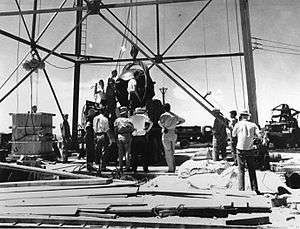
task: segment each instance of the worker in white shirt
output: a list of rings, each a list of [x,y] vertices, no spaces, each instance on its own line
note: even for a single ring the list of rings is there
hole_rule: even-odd
[[[108,162],[108,149],[107,151],[109,141],[108,136],[109,126],[109,122],[107,117],[102,113],[101,113],[95,117],[93,121],[93,126],[95,134],[95,153],[96,163],[99,163],[99,172],[104,171],[106,170],[106,166]]]
[[[170,111],[171,107],[167,102],[164,106],[164,111],[165,111],[160,117],[160,119],[158,123],[162,128],[162,141],[164,148],[165,153],[165,157],[168,167],[168,172],[175,172],[176,167],[175,162],[174,154],[175,152],[175,146],[177,138],[177,135],[175,131],[176,126],[181,124],[185,122],[186,121],[182,118],[176,115]]]
[[[148,146],[148,137],[147,133],[149,132],[152,127],[153,123],[149,118],[146,112],[146,108],[143,108],[139,107],[135,109],[134,113],[130,118],[134,126],[134,131],[132,134],[133,138],[132,143],[132,168],[133,172],[137,172],[138,163],[138,159],[140,155],[142,163],[143,167],[143,171],[148,173],[148,166],[149,160],[148,153],[149,155]]]
[[[250,115],[249,111],[244,111],[240,113],[240,120],[234,127],[232,132],[232,136],[237,138],[237,147],[236,145],[237,152],[237,159],[239,172],[238,176],[239,190],[241,191],[245,190],[245,168],[247,163],[248,170],[249,174],[251,189],[259,194],[255,169],[256,165],[255,166],[254,143],[254,138],[260,138],[261,136],[259,128],[256,124],[249,121]]]

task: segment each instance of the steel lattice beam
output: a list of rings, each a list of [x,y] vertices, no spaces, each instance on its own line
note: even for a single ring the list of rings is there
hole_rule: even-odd
[[[160,0],[156,1],[146,1],[127,3],[116,3],[104,4],[100,6],[100,9],[121,8],[131,7],[138,6],[144,6],[155,5],[160,4],[158,5],[164,4],[181,3],[194,2],[198,2],[207,1],[205,0]],[[82,7],[68,7],[59,9],[59,8],[42,9],[38,10],[26,10],[22,11],[23,16],[24,15],[33,14],[41,14],[59,12],[66,12],[79,11],[86,10],[89,8],[86,6]],[[14,16],[19,15],[19,11],[10,11],[6,12],[0,12],[0,16]]]
[[[163,61],[164,60],[175,60],[173,61],[180,60],[190,59],[209,58],[221,58],[242,56],[245,54],[241,52],[237,52],[235,53],[227,53],[217,54],[197,55],[190,55],[170,56],[165,56],[161,57]],[[122,59],[100,59],[103,57],[99,57],[93,56],[93,58],[98,58],[93,60],[94,59],[81,60],[77,61],[80,62],[82,64],[102,63],[106,63],[125,62],[130,62],[134,61],[134,59],[130,58]],[[136,60],[143,61],[147,61],[156,60],[156,58],[155,56],[150,58],[137,58]],[[159,61],[155,61],[158,63],[159,63]]]

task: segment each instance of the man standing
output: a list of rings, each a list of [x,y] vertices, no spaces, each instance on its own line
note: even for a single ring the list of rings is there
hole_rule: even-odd
[[[245,164],[247,163],[251,187],[251,189],[259,193],[258,188],[256,175],[255,168],[255,162],[254,147],[253,142],[254,144],[254,138],[261,137],[259,129],[257,125],[249,121],[250,114],[247,110],[240,113],[240,120],[235,126],[232,133],[232,137],[237,137],[237,157],[239,173],[238,177],[239,183],[239,190],[245,190]]]
[[[237,165],[236,146],[237,142],[237,138],[232,136],[232,132],[235,125],[237,124],[238,120],[236,116],[237,116],[237,111],[233,110],[231,111],[230,112],[230,121],[229,126],[231,134],[231,150],[232,156],[234,160],[234,164]]]
[[[95,161],[95,146],[94,137],[93,120],[96,115],[96,111],[93,109],[89,109],[86,116],[85,135],[86,152],[86,156],[87,170],[91,172],[91,171],[95,170],[93,166],[93,162]]]
[[[67,162],[68,160],[69,153],[71,141],[71,136],[70,127],[68,121],[68,114],[64,114],[63,118],[63,122],[60,125],[61,133],[63,141],[63,147],[62,154],[63,162]]]
[[[108,149],[107,151],[108,143],[108,139],[109,123],[108,118],[104,116],[105,115],[101,113],[95,117],[93,121],[93,125],[95,133],[96,151],[96,156],[95,154],[96,162],[97,163],[99,163],[99,172],[106,170],[106,166],[108,161]]]
[[[138,165],[138,159],[139,155],[141,155],[143,167],[144,172],[148,172],[148,160],[149,162],[148,155],[148,137],[147,133],[149,132],[152,127],[153,123],[149,118],[147,114],[145,109],[140,107],[141,108],[136,108],[134,112],[134,115],[130,117],[131,120],[134,126],[134,131],[132,134],[133,138],[132,143],[132,166],[133,172],[136,172]]]
[[[175,146],[177,138],[177,135],[175,131],[176,126],[181,124],[185,122],[185,120],[171,112],[170,109],[171,109],[170,104],[166,103],[164,106],[164,111],[165,111],[160,117],[159,124],[162,128],[162,141],[164,148],[165,153],[165,157],[168,167],[168,172],[175,172],[176,167],[175,162],[174,154],[175,152]]]
[[[218,161],[219,159],[219,155],[221,155],[223,160],[224,159],[226,158],[227,135],[226,128],[227,121],[222,115],[218,109],[214,109],[213,111],[215,118],[212,131],[213,131],[213,140],[212,145],[213,143],[213,149],[212,156],[214,161]]]
[[[128,112],[127,107],[121,107],[120,110],[120,117],[116,119],[114,123],[115,131],[117,135],[117,139],[119,158],[119,163],[120,171],[123,172],[123,158],[125,154],[126,166],[126,170],[130,170],[130,156],[131,152],[132,132],[134,131],[134,127],[131,121],[128,117]]]

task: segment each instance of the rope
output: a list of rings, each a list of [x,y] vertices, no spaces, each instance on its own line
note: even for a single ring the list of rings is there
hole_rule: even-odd
[[[122,37],[121,48],[119,52],[118,59],[122,59],[120,58],[122,57],[124,52],[123,52],[122,48],[124,47],[122,46],[126,47],[127,41],[124,37],[124,36]],[[129,8],[128,9],[126,21],[126,27],[128,27],[131,13],[131,7]],[[120,66],[119,62],[117,62],[115,68],[116,70],[117,68],[119,73],[120,71]],[[127,29],[125,29],[124,32],[125,35],[127,33]],[[125,0],[124,2],[126,2]]]
[[[17,45],[17,65],[18,67],[16,68],[17,70],[16,79],[16,83],[20,82],[19,81],[19,70],[18,70],[19,66],[19,61],[20,47],[20,43],[18,40]],[[19,89],[17,89],[16,92],[16,108],[18,114],[19,108]],[[20,38],[21,30],[21,19],[19,14],[18,21],[18,35]],[[19,0],[20,5],[21,4],[21,0]],[[7,81],[11,78],[9,77]],[[22,63],[24,60],[23,58]],[[12,73],[11,76],[13,75]]]
[[[204,52],[205,56],[207,54],[206,39],[206,34],[205,21],[205,17],[203,13],[202,17],[203,25],[203,44]],[[207,58],[204,59],[205,68],[205,72],[206,88],[207,93],[209,90],[208,72],[208,63]]]
[[[225,0],[226,10],[227,33],[228,43],[228,49],[231,54],[231,43],[230,32],[229,21],[229,17],[228,0]],[[231,56],[230,57],[230,64],[232,73],[233,87],[233,91],[235,103],[236,108],[238,111],[237,95],[236,91],[235,76],[233,64],[233,60]]]
[[[37,72],[36,81],[36,92],[35,105],[39,106],[38,105],[39,89],[39,71]],[[39,13],[38,17],[37,32],[39,34],[40,34],[41,20],[41,16]],[[41,6],[41,0],[39,1],[39,5],[38,7],[39,9],[43,8]]]
[[[136,5],[135,9],[136,7],[135,12],[136,13],[135,18],[136,32],[136,46],[138,43],[138,39],[137,41],[138,33],[138,8]],[[137,2],[137,0],[136,0],[136,4]]]
[[[246,109],[246,101],[245,86],[243,70],[242,58],[240,55],[239,57],[240,70],[241,76],[242,91],[243,101],[243,108]],[[235,12],[236,28],[238,43],[238,49],[240,53],[241,51],[240,32],[239,26],[238,13],[238,7],[237,0],[235,0]]]
[[[33,82],[32,73],[30,76],[30,108],[32,108],[33,104]]]
[[[48,61],[45,61],[45,63],[49,64],[49,65],[58,69],[64,69],[62,70],[74,68],[74,64],[73,66],[63,67],[56,65]]]

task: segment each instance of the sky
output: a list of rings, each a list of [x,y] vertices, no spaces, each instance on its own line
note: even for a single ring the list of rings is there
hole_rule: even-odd
[[[296,46],[284,46],[283,53],[273,52],[280,43],[269,43],[265,41],[259,41],[266,50],[254,50],[254,63],[257,88],[257,95],[259,119],[260,124],[264,125],[270,118],[272,108],[281,103],[288,103],[294,108],[300,110],[300,85],[299,74],[300,44],[299,40],[300,4],[299,0],[249,0],[251,32],[253,36],[273,41],[277,41],[295,45]],[[232,66],[229,58],[221,58],[199,59],[168,63],[178,74],[192,85],[199,92],[204,95],[209,91],[213,92],[207,98],[226,115],[231,109],[243,110],[243,91],[242,80],[245,76],[241,72],[240,58],[232,57]],[[226,0],[214,0],[172,48],[168,51],[167,55],[215,54],[219,53],[238,52],[239,47],[235,11],[235,0],[227,0],[228,12],[228,24],[226,16]],[[40,112],[47,112],[57,114],[54,118],[55,133],[59,132],[59,125],[61,119],[53,97],[42,72],[32,74],[32,85],[28,78],[19,88],[0,104],[0,132],[8,132],[11,125],[10,113],[29,111],[32,97],[32,103],[37,104]],[[211,125],[214,119],[198,104],[154,66],[150,73],[156,84],[156,98],[161,99],[159,88],[167,86],[166,101],[170,103],[174,112],[186,119],[186,125]],[[161,23],[160,32],[161,50],[165,50],[170,43],[199,11],[204,6],[205,2],[200,2],[160,5],[160,19]],[[122,37],[117,33],[97,15],[88,17],[87,26],[87,54],[117,58],[122,45]],[[58,97],[64,113],[72,114],[73,64],[55,57],[51,57],[47,60],[46,68]],[[17,65],[18,56],[20,61],[29,50],[28,46],[20,44],[18,53],[18,43],[12,39],[0,35],[0,87]],[[155,6],[144,6],[138,8],[137,19],[135,12],[131,21],[133,30],[136,30],[136,20],[138,36],[154,51],[156,50],[155,19]],[[116,64],[97,65],[83,65],[81,69],[80,94],[80,107],[82,107],[86,99],[93,99],[93,90],[91,86],[100,79],[106,80]],[[59,15],[38,43],[43,46],[52,49],[75,24],[75,12],[59,13]],[[16,35],[20,32],[20,36],[27,39],[23,24],[19,32],[19,16],[0,17],[0,28]],[[10,90],[16,82],[26,74],[25,70],[21,68],[0,91],[0,97]],[[56,51],[74,53],[74,33]],[[0,4],[0,11],[13,11],[17,9],[13,1],[3,0]],[[45,1],[41,0],[41,8],[58,8],[62,0]],[[43,13],[39,18],[38,31],[42,30],[52,15]],[[112,9],[115,14],[124,22],[127,15],[127,9]],[[21,0],[22,9],[31,9],[33,1],[29,0]],[[129,57],[130,47],[127,43],[123,57]],[[31,16],[26,16],[26,21],[31,32]],[[73,0],[68,0],[65,6],[69,7],[73,6]],[[107,1],[103,3],[124,2],[120,0]],[[103,11],[106,16],[110,18],[108,13]],[[40,52],[43,58],[46,53]],[[229,38],[227,31],[229,25]],[[237,105],[235,101],[235,95],[237,99]],[[30,89],[33,85],[32,94]],[[230,49],[228,44],[230,38]]]

